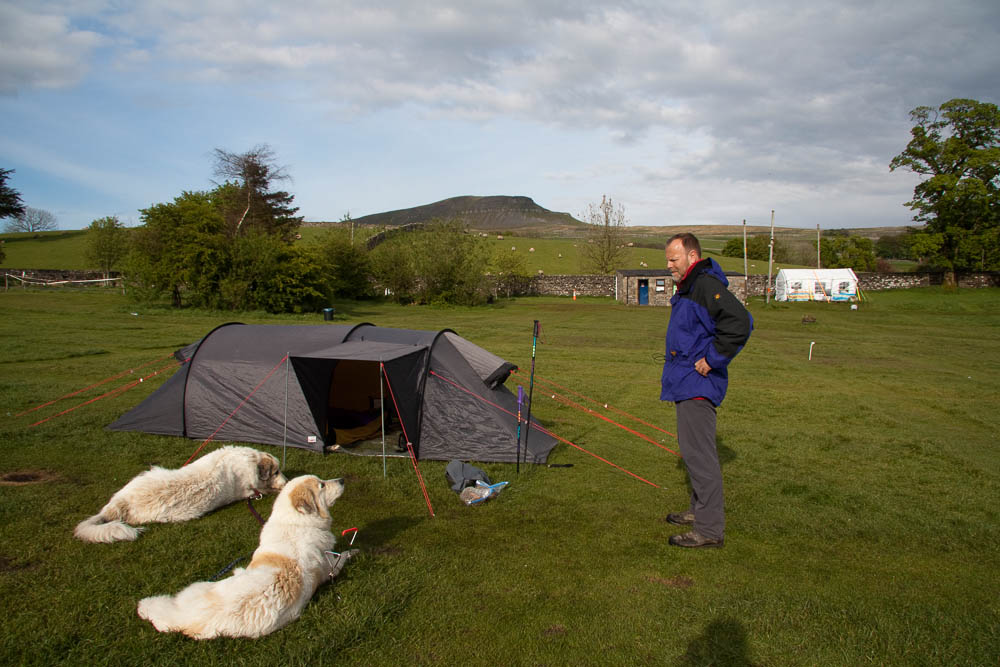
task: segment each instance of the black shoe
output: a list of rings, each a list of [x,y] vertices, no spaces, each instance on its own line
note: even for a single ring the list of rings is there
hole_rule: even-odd
[[[689,510],[681,513],[671,513],[666,516],[665,521],[675,525],[693,525],[695,520],[694,513]]]
[[[715,539],[705,537],[694,531],[690,532],[671,536],[669,539],[669,545],[687,548],[697,548],[708,547],[719,548],[723,546],[724,539]]]

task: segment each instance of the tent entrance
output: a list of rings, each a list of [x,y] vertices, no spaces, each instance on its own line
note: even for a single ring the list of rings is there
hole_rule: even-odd
[[[381,455],[383,450],[383,434],[394,451],[402,429],[395,418],[389,395],[389,389],[382,376],[379,362],[375,361],[348,359],[338,361],[330,373],[330,379],[325,434],[326,451],[335,452],[347,449],[356,454]]]

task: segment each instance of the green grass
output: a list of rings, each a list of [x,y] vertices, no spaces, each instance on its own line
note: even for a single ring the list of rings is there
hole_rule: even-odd
[[[0,292],[0,402],[4,456],[0,474],[29,470],[52,476],[46,483],[0,487],[0,594],[8,604],[0,641],[0,662],[7,664],[454,664],[458,663],[547,664],[992,665],[1000,653],[1000,463],[997,434],[1000,430],[1000,291],[926,289],[875,293],[854,312],[844,304],[751,305],[757,330],[731,369],[731,390],[719,413],[719,441],[726,486],[728,525],[724,550],[691,552],[668,548],[664,513],[685,507],[688,491],[679,458],[552,397],[552,380],[673,432],[673,409],[657,401],[662,339],[668,315],[663,309],[619,306],[606,299],[525,298],[485,308],[406,307],[377,303],[336,303],[338,320],[423,329],[447,328],[529,369],[532,319],[541,321],[533,412],[561,436],[657,484],[651,487],[566,444],[557,447],[549,461],[574,464],[571,469],[484,464],[493,481],[511,481],[501,495],[480,507],[465,507],[446,486],[443,461],[420,463],[437,516],[429,517],[409,462],[390,459],[386,479],[377,460],[289,450],[285,472],[347,477],[346,495],[333,508],[335,532],[357,525],[362,553],[333,584],[320,589],[297,622],[262,640],[197,642],[158,633],[134,614],[137,600],[205,579],[255,547],[259,526],[239,502],[188,524],[151,526],[136,543],[92,546],[72,539],[72,527],[150,463],[179,467],[200,443],[102,428],[149,393],[161,377],[34,427],[28,425],[119,385],[117,381],[20,418],[18,412],[168,353],[226,321],[321,324],[321,317],[141,309],[111,292]],[[673,438],[608,410],[606,414],[674,448]],[[256,504],[267,517],[271,498]]]
[[[33,233],[0,234],[6,256],[0,267],[24,269],[58,269],[77,270],[90,268],[84,258],[86,246],[86,230],[73,230]]]

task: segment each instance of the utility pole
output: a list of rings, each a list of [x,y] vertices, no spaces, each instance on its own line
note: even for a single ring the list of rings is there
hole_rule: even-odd
[[[774,236],[774,211],[772,208],[771,215],[770,235],[769,248],[768,279],[767,286],[766,304],[769,304],[772,286],[772,272],[773,258]]]

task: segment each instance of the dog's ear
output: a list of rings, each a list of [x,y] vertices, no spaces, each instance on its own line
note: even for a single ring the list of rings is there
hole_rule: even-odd
[[[321,503],[318,502],[317,494],[318,490],[318,481],[310,479],[299,484],[291,491],[289,499],[294,509],[299,512],[305,514],[320,514],[320,509]]]

